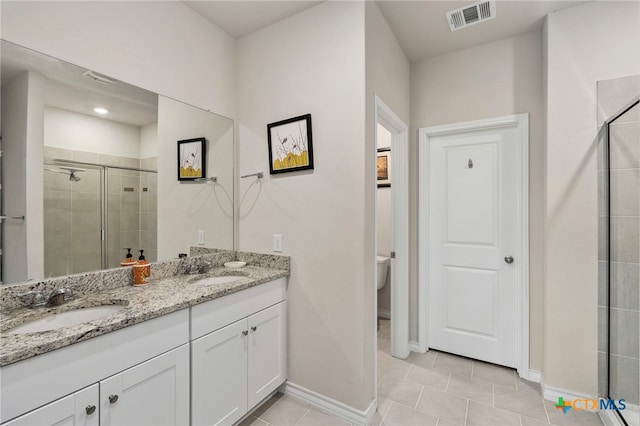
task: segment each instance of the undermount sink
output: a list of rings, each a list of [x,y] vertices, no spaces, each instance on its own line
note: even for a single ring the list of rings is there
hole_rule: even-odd
[[[247,276],[237,275],[226,275],[222,276],[209,277],[197,280],[192,284],[203,285],[208,285],[223,284],[233,282],[242,279],[247,279]]]
[[[114,313],[124,308],[124,305],[104,305],[96,307],[84,308],[53,314],[47,316],[27,323],[6,331],[10,334],[21,334],[55,330],[60,328],[69,327],[78,324],[98,319]]]

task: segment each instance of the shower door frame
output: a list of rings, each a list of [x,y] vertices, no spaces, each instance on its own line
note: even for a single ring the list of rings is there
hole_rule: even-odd
[[[106,214],[105,214],[107,206],[106,191],[107,185],[106,170],[107,166],[89,163],[60,159],[44,158],[43,167],[49,166],[60,167],[78,167],[98,171],[100,181],[98,186],[100,191],[99,195],[100,207],[100,237],[101,257],[100,255],[101,270],[106,268],[107,261],[106,232]]]
[[[607,372],[606,393],[605,398],[611,399],[611,243],[610,239],[611,235],[611,154],[611,125],[617,120],[639,104],[640,104],[640,95],[632,101],[618,113],[611,118],[605,121],[603,125],[606,126],[606,143],[605,147],[606,179],[605,185],[606,191],[604,195],[604,200],[606,207],[606,239],[607,243],[606,250],[606,261],[607,265],[606,282],[606,302],[607,314],[606,319],[607,323],[606,344],[607,349],[606,358],[606,368]],[[621,421],[625,426],[629,424],[620,410],[616,409],[615,411]]]

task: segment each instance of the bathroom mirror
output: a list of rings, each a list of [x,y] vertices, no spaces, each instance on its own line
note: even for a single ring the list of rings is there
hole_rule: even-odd
[[[233,250],[233,120],[142,89],[101,74],[2,40],[1,45],[2,142],[1,173],[1,196],[2,284],[90,271],[118,266],[128,247],[137,258],[141,249],[149,261],[170,259],[194,246]],[[205,138],[206,180],[183,182],[177,180],[177,140]]]

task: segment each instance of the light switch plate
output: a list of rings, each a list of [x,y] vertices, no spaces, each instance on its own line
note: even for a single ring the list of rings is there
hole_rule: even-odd
[[[283,239],[281,234],[274,234],[273,237],[273,251],[276,252],[282,252],[283,250]]]

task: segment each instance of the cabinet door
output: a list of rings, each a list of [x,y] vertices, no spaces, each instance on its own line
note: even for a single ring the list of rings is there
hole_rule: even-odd
[[[189,425],[189,346],[187,344],[138,365],[100,382],[100,422],[101,426],[181,425]]]
[[[6,423],[2,426],[43,426],[47,425],[66,426],[98,426],[99,422],[99,416],[97,407],[98,403],[98,385],[96,384],[37,409]]]
[[[247,411],[247,320],[243,319],[193,341],[191,345],[192,359],[192,425],[215,425],[219,424],[230,425],[240,419]]]
[[[248,322],[249,329],[248,374],[248,407],[252,408],[280,386],[286,380],[286,302],[281,302],[249,317]]]

